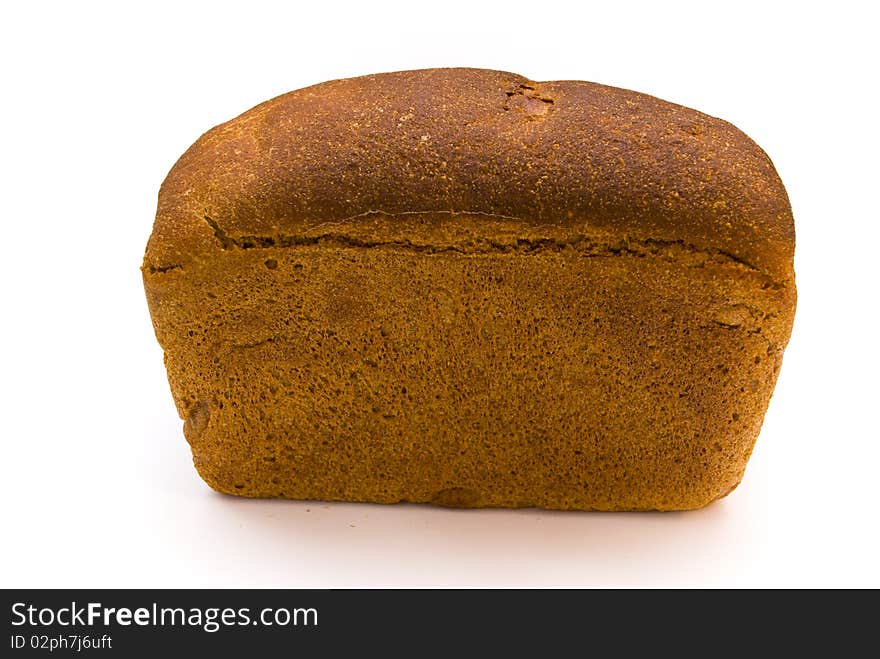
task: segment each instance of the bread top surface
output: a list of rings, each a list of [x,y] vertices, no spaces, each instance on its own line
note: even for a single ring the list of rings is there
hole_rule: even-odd
[[[794,226],[788,197],[770,159],[749,137],[727,122],[644,94],[583,81],[534,82],[513,73],[464,68],[402,71],[325,82],[276,97],[203,134],[176,163],[160,188],[157,214],[143,267],[153,273],[194,263],[240,242],[231,237],[276,238],[312,235],[323,226],[380,213],[390,216],[423,212],[497,216],[585,235],[615,235],[624,239],[668,241],[729,256],[783,283],[793,278]]]

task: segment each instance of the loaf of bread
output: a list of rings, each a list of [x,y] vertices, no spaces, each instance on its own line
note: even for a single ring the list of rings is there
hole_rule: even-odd
[[[676,510],[698,508],[729,493],[741,480],[775,384],[795,311],[793,219],[787,195],[770,159],[755,143],[728,122],[639,93],[585,82],[535,82],[511,73],[474,69],[434,69],[374,75],[319,84],[272,99],[207,132],[179,159],[163,183],[142,269],[153,326],[163,350],[171,389],[199,475],[218,492],[254,497],[598,510]]]

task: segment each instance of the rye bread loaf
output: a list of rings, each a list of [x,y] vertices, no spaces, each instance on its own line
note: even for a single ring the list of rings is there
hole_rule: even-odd
[[[535,82],[511,73],[474,69],[437,69],[389,73],[323,83],[274,98],[207,132],[178,160],[163,184],[142,270],[156,337],[163,348],[171,389],[199,475],[217,491],[253,497],[607,510],[692,509],[722,497],[739,484],[773,390],[795,311],[794,226],[787,194],[768,156],[730,123],[647,95],[586,82]]]

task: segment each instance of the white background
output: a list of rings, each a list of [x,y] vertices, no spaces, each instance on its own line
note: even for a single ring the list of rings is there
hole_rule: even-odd
[[[0,10],[2,238],[2,531],[0,586],[285,586],[880,586],[877,503],[880,472],[877,327],[878,158],[876,18],[868,14],[873,3],[682,3],[412,2],[404,3],[146,3],[134,10],[125,3],[4,3]],[[453,510],[411,505],[388,506],[241,500],[212,493],[196,476],[172,401],[144,298],[139,269],[161,181],[178,156],[205,130],[279,93],[324,80],[376,72],[437,66],[471,66],[510,70],[538,80],[585,79],[647,92],[731,120],[770,153],[790,193],[796,219],[799,309],[781,376],[745,480],[732,496],[697,513],[615,514]]]

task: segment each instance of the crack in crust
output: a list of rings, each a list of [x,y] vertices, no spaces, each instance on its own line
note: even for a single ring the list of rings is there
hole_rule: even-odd
[[[379,210],[371,210],[363,213],[310,227],[308,231],[324,230],[313,234],[231,235],[210,215],[204,215],[202,219],[210,228],[222,250],[244,250],[277,249],[317,246],[344,248],[388,248],[428,254],[455,253],[464,255],[503,254],[519,254],[526,255],[572,249],[585,258],[623,256],[673,258],[698,257],[690,266],[701,267],[708,263],[731,265],[761,275],[764,279],[761,289],[779,290],[787,287],[789,281],[774,279],[761,269],[743,258],[724,250],[701,247],[682,240],[625,237],[613,243],[598,241],[583,234],[577,234],[565,239],[516,237],[501,241],[485,237],[456,242],[437,243],[416,241],[408,239],[400,240],[364,239],[345,233],[345,223],[373,215],[397,216],[429,214],[463,215],[479,215],[500,219],[524,222],[523,218],[472,211],[409,211],[396,213]],[[184,269],[182,264],[157,265],[145,263],[143,272],[153,275]]]
[[[509,253],[513,252],[526,254],[543,251],[560,251],[569,247],[577,249],[583,256],[617,256],[623,254],[638,256],[660,255],[663,250],[680,250],[691,254],[702,255],[719,262],[735,264],[752,271],[761,271],[757,267],[743,259],[722,250],[700,248],[682,240],[644,239],[627,238],[611,244],[597,242],[581,234],[563,240],[554,238],[516,238],[514,242],[503,242],[485,238],[465,242],[441,244],[421,243],[410,240],[367,240],[337,232],[327,232],[316,235],[252,235],[232,236],[226,233],[214,219],[204,215],[204,220],[211,228],[223,250],[240,249],[264,249],[319,245],[356,248],[394,247],[431,254],[445,252],[454,252],[464,254]],[[151,267],[151,272],[163,270]]]
[[[504,111],[517,110],[524,114],[526,119],[531,121],[543,119],[547,114],[554,103],[554,100],[548,96],[540,94],[535,85],[522,83],[518,85],[509,91],[505,92],[507,99],[503,106]]]

